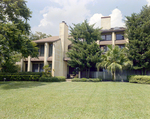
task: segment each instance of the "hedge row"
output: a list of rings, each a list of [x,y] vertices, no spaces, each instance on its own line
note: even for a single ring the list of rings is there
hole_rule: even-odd
[[[90,78],[90,79],[83,78],[79,79],[81,78],[76,78],[72,79],[72,82],[99,82],[103,80],[99,78],[92,78],[94,79]]]
[[[128,79],[130,83],[135,83],[146,84],[150,84],[150,76],[142,75],[131,75],[127,77],[129,78]]]
[[[23,72],[11,73],[0,72],[0,75],[38,75],[42,76],[43,73],[41,72]]]
[[[40,75],[0,75],[0,81],[5,81],[3,80],[8,81],[39,81]]]
[[[44,82],[59,82],[66,81],[66,78],[62,76],[59,76],[55,77],[40,77],[39,81]]]

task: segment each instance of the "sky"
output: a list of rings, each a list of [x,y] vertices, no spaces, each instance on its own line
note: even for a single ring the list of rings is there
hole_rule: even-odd
[[[31,30],[34,34],[36,30],[37,31],[52,35],[53,36],[58,36],[59,34],[59,25],[62,21],[66,22],[68,26],[73,26],[73,24],[83,23],[82,22],[87,19],[90,25],[95,23],[95,28],[99,27],[100,29],[101,27],[101,17],[106,16],[111,16],[111,27],[124,27],[125,25],[124,20],[125,22],[125,16],[131,16],[132,13],[139,13],[142,8],[142,6],[149,5],[150,5],[150,0],[26,0],[27,2],[27,6],[32,12],[32,17],[29,22],[29,23],[31,27]]]

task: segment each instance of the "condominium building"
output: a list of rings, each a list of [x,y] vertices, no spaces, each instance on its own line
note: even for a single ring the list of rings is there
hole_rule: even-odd
[[[70,59],[66,57],[66,53],[68,50],[69,46],[71,43],[68,39],[68,28],[67,24],[63,21],[63,22],[59,24],[59,36],[54,36],[38,40],[32,42],[38,43],[37,44],[37,45],[39,48],[39,57],[37,58],[33,58],[29,56],[27,57],[29,58],[23,59],[21,61],[21,71],[36,72],[41,72],[43,71],[43,67],[44,65],[48,65],[51,67],[53,76],[63,76],[67,77],[67,75],[71,74],[73,70],[72,68],[67,65],[67,61]],[[124,38],[124,34],[125,28],[121,27],[119,27],[111,28],[111,17],[109,16],[107,17],[102,17],[101,20],[101,24],[102,30],[99,32],[101,32],[102,40],[96,42],[101,46],[99,47],[105,51],[107,51],[108,50],[107,45],[117,45],[121,48],[123,48],[128,41],[128,40]]]

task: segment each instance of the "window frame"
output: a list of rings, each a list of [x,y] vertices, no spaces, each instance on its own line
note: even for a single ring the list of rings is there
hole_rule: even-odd
[[[124,34],[121,33],[119,34],[120,33],[116,34],[116,40],[125,40],[124,39]],[[117,35],[121,35],[123,37],[120,39],[121,38],[118,39],[117,36]]]
[[[42,56],[43,58],[44,54],[45,50],[44,52],[45,47],[44,46],[46,45],[42,44],[38,44],[37,46],[39,49],[38,48],[39,56]],[[43,47],[43,53],[41,53],[42,45]]]
[[[112,41],[112,34],[104,34],[106,35],[101,35],[102,42],[103,41]],[[111,36],[111,40],[107,40],[107,36]],[[102,37],[102,36],[105,38],[104,40]]]

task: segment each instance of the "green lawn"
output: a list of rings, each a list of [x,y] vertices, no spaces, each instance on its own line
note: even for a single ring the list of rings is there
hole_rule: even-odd
[[[52,83],[30,82],[0,82],[0,119],[6,118],[9,119],[54,119],[63,118],[68,119],[72,118],[77,119],[96,119],[100,118],[105,119],[133,119],[135,118],[146,119],[150,118],[150,85],[142,84],[138,84],[115,82],[103,82],[97,83],[75,82]]]

